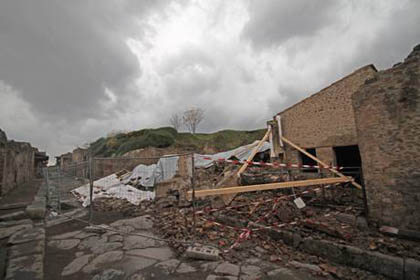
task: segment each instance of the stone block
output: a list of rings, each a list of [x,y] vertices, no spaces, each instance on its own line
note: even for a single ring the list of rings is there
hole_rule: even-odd
[[[416,260],[408,258],[408,259],[405,260],[405,264],[404,269],[405,280],[415,280],[420,279],[420,262]]]
[[[77,272],[78,272],[92,260],[94,256],[95,255],[92,254],[88,255],[83,255],[75,259],[65,267],[64,268],[61,274],[61,276],[66,276],[71,275]]]
[[[224,262],[222,263],[216,267],[215,272],[215,273],[225,275],[238,276],[240,270],[238,265],[233,264],[229,262]]]
[[[12,258],[11,259],[27,255],[33,255],[37,254],[44,255],[45,247],[45,240],[36,240],[38,241],[34,241],[21,244],[14,245],[10,247],[9,252],[9,258]]]
[[[11,244],[19,244],[37,240],[44,240],[45,238],[45,230],[42,228],[30,228],[17,232],[10,237],[8,243]]]
[[[3,222],[8,221],[19,220],[27,218],[26,213],[23,211],[19,211],[8,214],[2,215],[0,217],[0,221]]]
[[[385,255],[380,253],[364,251],[360,258],[353,258],[353,266],[359,267],[366,270],[383,275],[392,279],[403,279],[404,275],[404,262],[402,258]]]
[[[185,253],[186,256],[190,258],[197,259],[206,260],[210,260],[214,261],[219,260],[219,250],[216,249],[211,247],[203,246],[195,247],[189,246],[191,247],[188,247]]]
[[[39,254],[37,255],[24,256],[20,257],[11,259],[10,258],[6,273],[6,280],[25,280],[29,279],[34,280],[40,280],[44,279],[43,274],[43,256]]]
[[[26,211],[27,215],[32,219],[44,219],[46,212],[46,204],[41,202],[37,202],[27,206]]]
[[[20,224],[22,225],[17,225],[5,228],[1,228],[0,231],[0,239],[3,239],[9,237],[14,234],[20,231],[26,230],[28,229],[32,229],[32,224]]]

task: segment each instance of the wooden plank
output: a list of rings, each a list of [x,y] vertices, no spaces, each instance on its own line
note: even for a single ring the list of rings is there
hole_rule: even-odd
[[[244,172],[248,166],[249,165],[248,162],[253,160],[254,157],[262,146],[269,136],[271,132],[271,126],[269,126],[266,133],[263,138],[262,138],[258,144],[253,150],[247,160],[239,170],[237,173],[237,177],[240,177],[240,174]]]
[[[252,160],[263,144],[271,133],[271,127],[269,126],[265,135],[264,136],[258,143],[254,148],[251,153],[247,160],[238,171],[236,174],[236,177],[232,176],[225,181],[226,184],[227,182],[227,186],[237,185],[237,178],[239,178],[241,173],[243,173],[246,169],[248,167],[248,163],[246,162],[252,161]],[[235,197],[236,194],[225,194],[220,197],[225,205],[229,205]]]
[[[319,185],[350,182],[353,179],[346,177],[336,177],[332,178],[328,178],[307,180],[293,181],[276,183],[266,184],[262,184],[246,186],[240,186],[217,189],[197,190],[195,192],[195,197],[202,197],[214,195],[233,194],[247,192],[260,191],[277,189],[281,189],[295,187],[303,187]],[[192,191],[187,191],[187,198],[190,199],[192,195]]]
[[[292,142],[284,137],[285,136],[280,136],[282,140],[283,141],[304,154],[318,163],[324,167],[329,167],[329,165],[325,163],[316,157],[309,153]],[[348,178],[352,185],[358,188],[358,189],[362,189],[362,186],[354,181],[355,180],[351,177],[346,176],[338,171],[332,168],[328,168],[330,171],[343,178]]]

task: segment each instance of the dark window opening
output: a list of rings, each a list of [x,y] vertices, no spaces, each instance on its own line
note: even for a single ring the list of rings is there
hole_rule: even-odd
[[[299,152],[300,154],[301,164],[304,165],[309,165],[314,166],[318,163],[306,155],[301,152]],[[305,172],[310,173],[314,173],[318,172],[318,169],[316,168],[303,168],[302,171]],[[316,157],[316,149],[314,148],[310,148],[305,150],[312,155]]]
[[[336,161],[338,167],[344,168],[340,170],[343,174],[354,177],[357,183],[361,184],[361,176],[362,176],[360,151],[357,145],[348,146],[336,147],[333,148],[335,153]]]

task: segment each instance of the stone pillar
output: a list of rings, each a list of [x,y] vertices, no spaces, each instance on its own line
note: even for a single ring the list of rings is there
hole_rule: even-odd
[[[403,63],[396,65],[392,68],[384,71],[378,72],[373,79],[367,81],[353,96],[353,105],[355,113],[359,147],[360,150],[370,218],[378,223],[408,229],[420,230],[420,94],[420,45],[418,45]]]

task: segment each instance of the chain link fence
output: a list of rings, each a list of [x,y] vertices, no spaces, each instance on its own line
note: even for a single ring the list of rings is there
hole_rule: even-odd
[[[145,200],[153,200],[157,197],[164,197],[170,194],[183,193],[191,189],[194,162],[192,154],[178,154],[159,157],[134,157],[90,158],[86,161],[43,168],[43,174],[48,188],[47,199],[51,215],[56,216],[64,215],[76,209],[87,209],[89,222],[95,223],[95,213],[99,211],[120,211],[123,204],[129,204],[133,207],[137,207]]]

